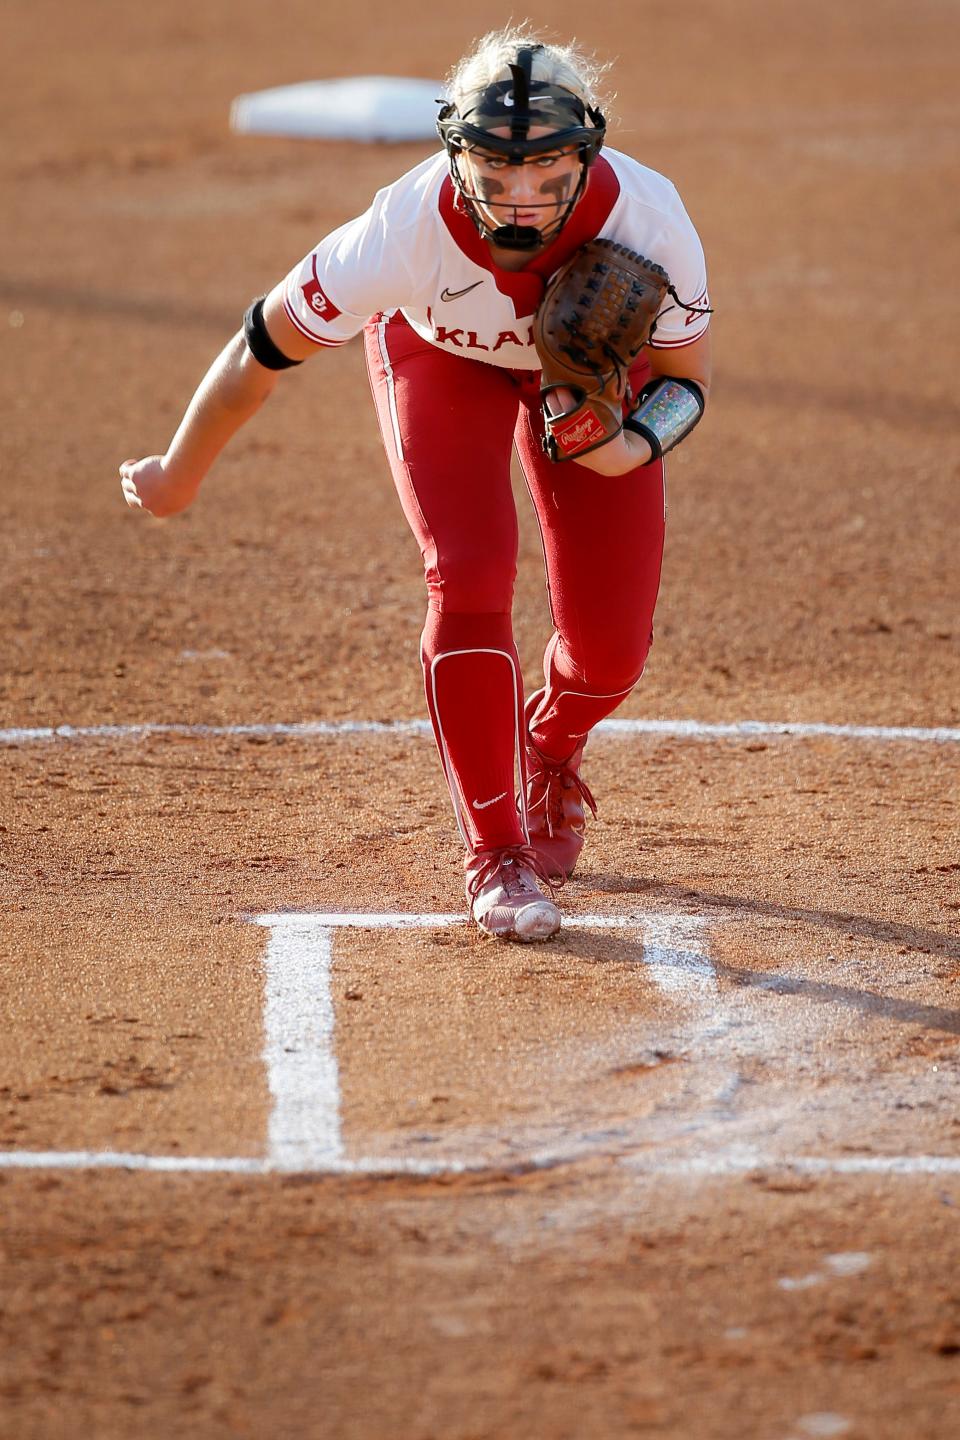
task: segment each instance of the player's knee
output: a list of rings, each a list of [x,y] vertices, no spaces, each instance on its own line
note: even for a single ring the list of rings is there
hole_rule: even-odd
[[[426,565],[426,579],[431,602],[439,610],[462,613],[492,613],[510,610],[516,575],[516,560],[514,555],[497,555],[495,545],[488,548],[482,545],[460,545],[456,549],[438,550],[432,564]]]
[[[625,694],[632,690],[642,676],[652,641],[652,634],[648,632],[630,637],[605,635],[597,637],[594,643],[590,644],[581,658],[578,667],[584,685],[591,693],[608,695]]]

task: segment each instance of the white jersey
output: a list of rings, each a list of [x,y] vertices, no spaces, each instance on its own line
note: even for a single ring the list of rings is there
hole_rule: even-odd
[[[437,347],[498,366],[526,370],[540,369],[533,339],[533,318],[549,279],[583,243],[599,236],[623,244],[665,268],[680,299],[696,307],[708,306],[705,264],[700,240],[671,181],[615,150],[604,150],[591,167],[585,191],[559,236],[516,273],[497,268],[451,182],[444,151],[428,159],[377,194],[367,212],[326,236],[287,276],[284,287],[285,311],[298,330],[320,346],[337,346],[355,336],[372,316],[400,312],[417,333]],[[658,317],[652,348],[669,349],[688,345],[705,333],[709,316],[684,309],[668,296]]]

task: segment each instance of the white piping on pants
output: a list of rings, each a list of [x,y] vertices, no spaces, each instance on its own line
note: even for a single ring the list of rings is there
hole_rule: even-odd
[[[465,845],[472,850],[474,845],[468,835],[465,818],[469,813],[468,805],[454,773],[443,727],[437,692],[437,667],[442,660],[472,654],[485,654],[499,656],[505,659],[510,667],[513,686],[515,767],[520,804],[520,817],[525,843],[529,843],[529,834],[526,803],[525,786],[522,782],[524,774],[521,751],[521,731],[519,707],[519,678],[513,657],[507,652],[491,647],[477,647],[447,652],[442,652],[434,657],[430,667],[430,678],[433,709],[439,734],[441,761],[453,803],[456,820]]]
[[[376,329],[379,353],[387,384],[388,403],[395,448],[398,458],[402,463],[405,459],[399,423],[396,400],[394,373],[389,357],[386,339],[386,320],[380,320],[377,324]]]

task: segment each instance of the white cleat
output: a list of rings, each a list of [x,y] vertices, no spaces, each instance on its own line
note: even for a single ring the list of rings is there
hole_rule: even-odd
[[[561,914],[553,899],[545,893],[539,882],[552,886],[536,853],[526,845],[483,852],[467,857],[465,864],[467,877],[466,893],[471,905],[471,915],[482,931],[500,939],[523,942],[543,941],[554,936],[561,927]]]

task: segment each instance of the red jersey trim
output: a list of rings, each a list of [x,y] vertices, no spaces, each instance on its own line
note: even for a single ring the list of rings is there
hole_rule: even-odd
[[[449,175],[444,178],[439,197],[439,211],[448,231],[460,250],[477,265],[490,273],[499,292],[512,299],[516,318],[528,316],[535,312],[543,296],[547,281],[583,244],[599,235],[620,194],[620,185],[612,166],[600,155],[589,169],[586,187],[570,218],[556,239],[519,271],[505,271],[495,265],[488,247],[465,210]]]
[[[284,296],[284,310],[293,325],[306,337],[318,345],[333,348],[347,342],[345,341],[319,337],[310,331],[300,320],[291,307],[288,300]]]
[[[650,349],[661,350],[685,348],[694,343],[705,335],[710,326],[705,326],[703,330],[696,336],[681,338],[683,339],[658,342],[655,337],[649,341]]]

